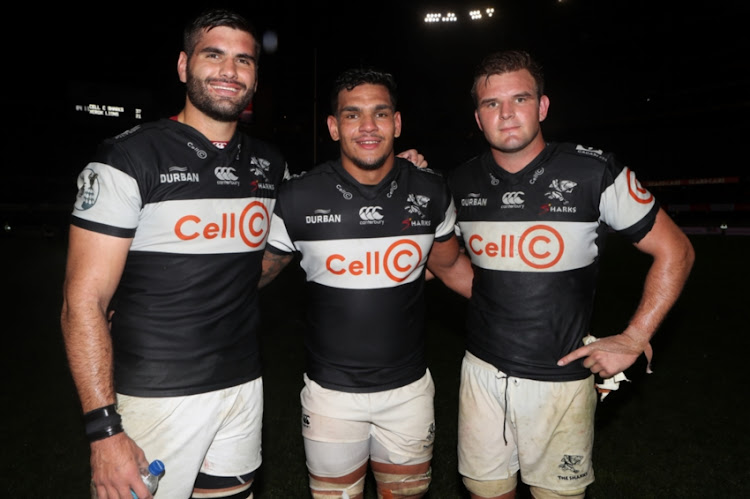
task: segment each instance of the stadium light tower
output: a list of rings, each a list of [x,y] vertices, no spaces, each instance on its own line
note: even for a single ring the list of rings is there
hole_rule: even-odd
[[[449,9],[445,12],[432,11],[427,13],[424,18],[424,23],[429,24],[459,23],[465,21],[481,21],[488,18],[492,18],[495,14],[495,9],[491,6],[467,10],[455,9]]]

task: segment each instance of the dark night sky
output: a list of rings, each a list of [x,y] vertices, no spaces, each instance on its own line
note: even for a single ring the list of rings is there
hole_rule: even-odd
[[[746,164],[735,161],[748,129],[750,63],[747,21],[750,10],[741,1],[719,2],[696,6],[655,0],[543,0],[468,2],[455,1],[307,2],[275,1],[181,3],[181,10],[168,10],[157,3],[68,6],[41,14],[42,46],[35,64],[49,70],[29,79],[28,87],[37,98],[17,100],[24,106],[16,126],[21,144],[36,151],[41,133],[56,160],[35,165],[35,169],[17,169],[18,181],[43,178],[51,185],[40,189],[39,197],[56,197],[68,182],[72,190],[76,175],[100,138],[120,132],[124,127],[113,120],[84,120],[71,109],[85,93],[94,102],[109,95],[136,95],[147,120],[177,113],[185,98],[175,70],[183,23],[206,5],[234,7],[252,19],[261,33],[272,30],[279,36],[278,51],[261,55],[259,90],[254,101],[255,116],[251,131],[280,145],[294,170],[303,170],[335,153],[324,127],[330,78],[350,65],[371,64],[392,72],[399,83],[404,132],[396,148],[417,147],[436,169],[449,168],[479,151],[483,140],[477,135],[468,92],[473,67],[485,53],[504,48],[524,48],[535,54],[545,67],[551,110],[543,129],[547,140],[569,140],[616,152],[644,179],[746,174]],[[463,22],[428,26],[421,21],[430,6],[445,13],[449,5],[467,5],[454,9]],[[469,6],[494,5],[496,17],[481,25],[468,23]],[[5,188],[2,197],[18,194]]]

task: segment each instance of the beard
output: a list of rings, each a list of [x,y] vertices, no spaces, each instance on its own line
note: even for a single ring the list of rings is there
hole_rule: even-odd
[[[187,96],[192,104],[200,111],[204,114],[213,119],[220,122],[234,122],[239,120],[241,114],[253,99],[254,92],[250,89],[241,100],[236,102],[228,99],[213,99],[205,87],[212,81],[221,81],[217,79],[198,80],[188,69],[187,73],[186,84]],[[245,89],[244,84],[241,88]]]
[[[379,169],[383,167],[390,154],[388,153],[379,158],[368,162],[360,158],[352,157],[348,157],[351,162],[356,166],[362,170],[367,171],[374,171]]]

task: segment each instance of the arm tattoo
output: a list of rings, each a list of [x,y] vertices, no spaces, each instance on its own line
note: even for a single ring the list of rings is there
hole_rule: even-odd
[[[260,289],[272,281],[292,259],[293,255],[278,255],[265,250],[262,265],[262,272],[258,286]]]

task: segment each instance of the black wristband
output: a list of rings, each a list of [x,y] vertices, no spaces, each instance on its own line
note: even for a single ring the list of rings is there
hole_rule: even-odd
[[[116,412],[114,404],[96,409],[84,414],[85,432],[89,442],[93,442],[99,440],[115,435],[124,431],[121,422],[121,416]]]

